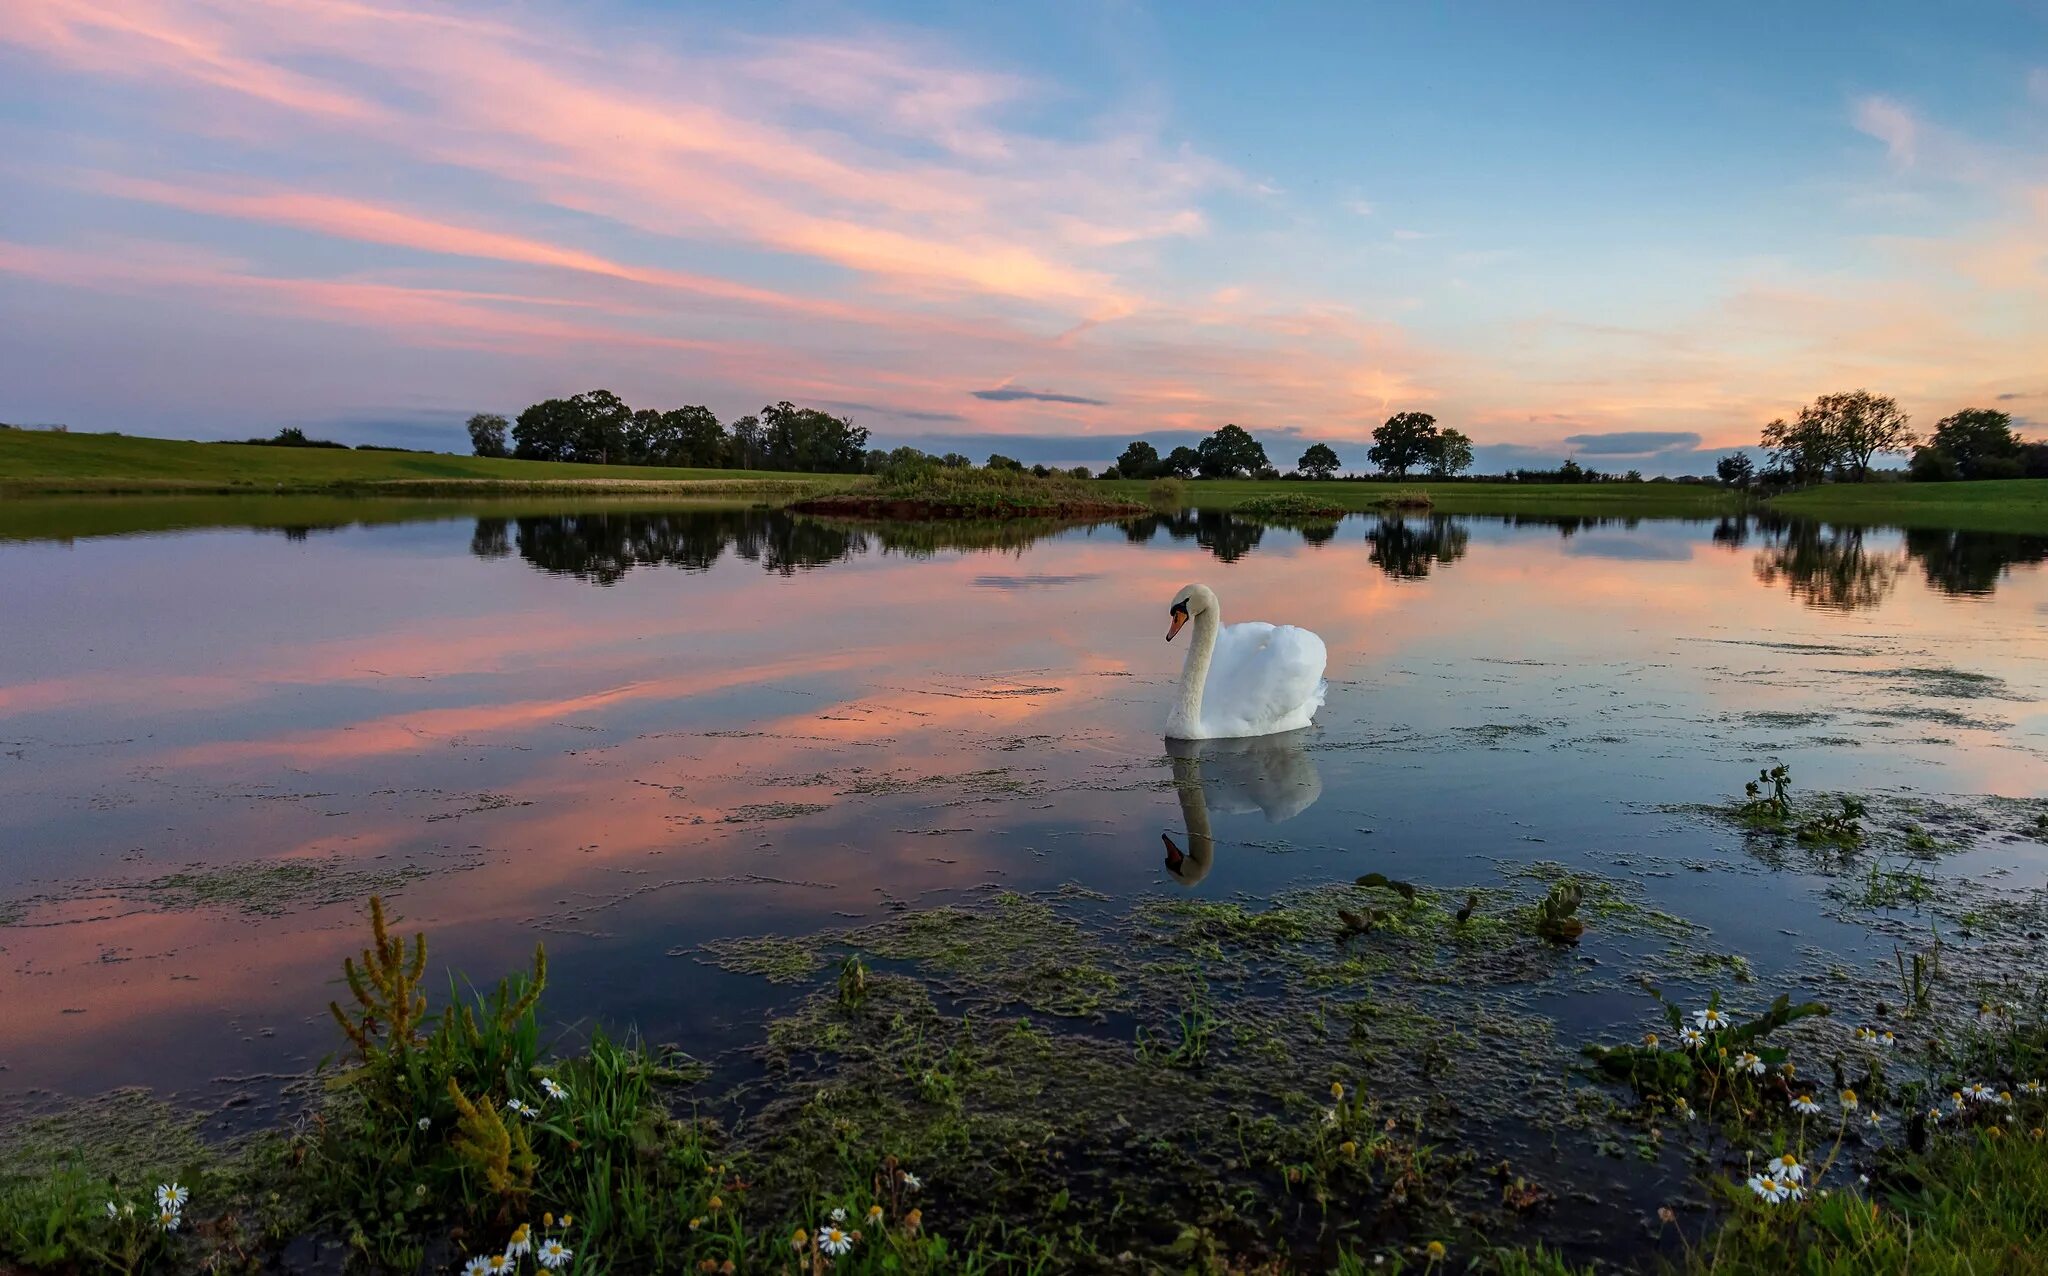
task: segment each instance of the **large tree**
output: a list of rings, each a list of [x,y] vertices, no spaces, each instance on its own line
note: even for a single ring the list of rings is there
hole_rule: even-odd
[[[1183,445],[1175,447],[1162,463],[1162,473],[1169,476],[1185,479],[1192,479],[1199,471],[1201,458],[1199,453],[1195,448]]]
[[[1161,460],[1153,445],[1143,439],[1130,442],[1113,464],[1121,477],[1131,479],[1145,479],[1153,477],[1161,471]]]
[[[1430,414],[1419,412],[1402,412],[1391,417],[1373,432],[1374,444],[1367,454],[1369,461],[1385,473],[1405,478],[1410,469],[1427,462],[1438,434],[1435,418]]]
[[[2021,473],[2022,441],[2013,430],[2009,414],[1999,410],[1972,408],[1957,412],[1939,421],[1923,452],[1930,450],[1945,455],[1961,478],[2018,477]]]
[[[503,415],[492,413],[480,413],[469,417],[467,428],[474,454],[480,457],[504,457],[508,455],[507,438],[509,423]]]
[[[1871,461],[1878,452],[1906,453],[1919,441],[1909,426],[1909,418],[1892,398],[1861,390],[1823,395],[1801,410],[1796,428],[1814,430],[1829,441],[1835,465],[1861,481],[1868,476]]]
[[[845,418],[835,417],[816,409],[798,408],[786,401],[765,407],[760,414],[762,443],[766,464],[773,469],[812,472],[858,473],[862,469],[868,431]]]
[[[1799,420],[1789,423],[1781,417],[1764,426],[1761,436],[1761,445],[1770,451],[1773,465],[1787,474],[1796,483],[1818,482],[1830,469],[1841,464],[1844,457],[1838,438],[1820,422],[1809,418],[1807,411],[1802,411]]]
[[[1263,447],[1245,430],[1234,424],[1227,424],[1202,440],[1196,449],[1200,475],[1210,478],[1225,478],[1255,475],[1261,470],[1271,467]]]
[[[1341,466],[1341,461],[1332,448],[1322,443],[1316,443],[1307,448],[1297,462],[1297,469],[1307,477],[1315,479],[1329,479]]]
[[[1432,442],[1425,461],[1429,471],[1435,477],[1448,478],[1470,467],[1474,461],[1472,439],[1456,429],[1442,429]]]

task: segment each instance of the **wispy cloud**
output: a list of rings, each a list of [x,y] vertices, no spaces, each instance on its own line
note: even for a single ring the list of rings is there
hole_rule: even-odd
[[[972,396],[978,399],[994,402],[1009,402],[1022,401],[1093,406],[1106,406],[1108,401],[1079,395],[1031,390],[1020,386],[1006,385],[995,388],[971,391]]]

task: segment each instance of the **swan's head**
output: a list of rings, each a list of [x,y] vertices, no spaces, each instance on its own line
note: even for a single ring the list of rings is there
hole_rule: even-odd
[[[1170,626],[1165,638],[1170,642],[1180,630],[1192,617],[1214,610],[1217,604],[1216,596],[1206,585],[1193,584],[1183,588],[1176,596],[1170,607]]]

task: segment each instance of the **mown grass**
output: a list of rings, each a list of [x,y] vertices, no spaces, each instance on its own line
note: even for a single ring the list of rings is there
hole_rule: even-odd
[[[845,483],[846,477],[735,470],[595,465],[418,453],[206,443],[119,435],[0,429],[0,493],[15,495],[74,492],[174,492],[309,491],[387,487],[410,494],[459,494],[515,484],[531,491],[588,491],[615,484],[642,491],[659,484],[688,484],[692,490],[744,490],[770,484],[806,490]]]
[[[1427,492],[1436,513],[1604,514],[1622,517],[1707,517],[1740,509],[1742,497],[1724,489],[1704,485],[1609,483],[1597,484],[1445,483],[1423,480],[1351,481],[1198,479],[1184,482],[1184,503],[1205,510],[1234,511],[1246,503],[1284,497],[1301,497],[1324,509],[1351,512],[1371,511],[1396,492]],[[1138,480],[1116,480],[1094,484],[1134,500],[1146,499],[1149,484]]]
[[[2048,478],[1936,483],[1892,482],[1861,484],[1830,484],[1772,499],[1770,506],[1787,513],[1830,521],[1952,528],[1962,530],[2032,532],[2048,531]]]
[[[665,493],[659,488],[640,496],[601,492],[574,496],[497,495],[456,497],[306,494],[194,495],[49,495],[0,500],[0,540],[67,540],[227,528],[247,528],[299,532],[416,522],[481,518],[511,519],[608,513],[646,514],[754,507],[764,498],[709,490],[703,494]]]

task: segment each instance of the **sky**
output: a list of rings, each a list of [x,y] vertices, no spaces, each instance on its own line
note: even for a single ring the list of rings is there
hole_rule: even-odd
[[[1313,440],[1360,466],[1372,428],[1397,411],[1425,411],[1476,439],[1480,470],[1577,458],[1597,468],[1692,473],[1820,393],[1862,387],[1897,396],[1921,429],[1960,407],[1995,406],[2048,435],[2048,3],[1720,5],[1334,4],[407,4],[368,0],[0,0],[0,421],[184,437],[246,437],[292,423],[337,439],[462,450],[465,417],[604,386],[638,407],[705,403],[726,420],[782,398],[852,416],[880,442],[1103,465],[1136,436],[1170,447],[1232,421],[1254,431],[1284,469]]]

